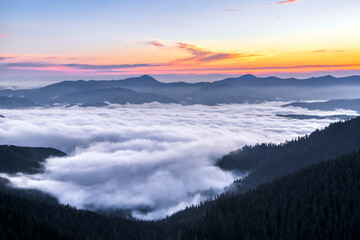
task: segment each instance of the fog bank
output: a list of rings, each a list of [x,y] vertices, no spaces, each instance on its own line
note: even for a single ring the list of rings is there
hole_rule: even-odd
[[[267,142],[282,142],[326,126],[333,120],[325,119],[310,119],[302,120],[279,117],[275,114],[301,114],[318,115],[355,114],[351,111],[321,112],[292,107],[284,108],[280,107],[283,103],[274,103],[210,106],[196,105],[188,106],[151,103],[153,104],[114,106],[103,108],[40,108],[17,110],[1,110],[0,114],[6,117],[0,119],[0,144],[10,144],[28,146],[44,146],[57,148],[68,153],[68,157],[47,159],[44,174],[7,176],[15,186],[25,188],[35,188],[52,194],[62,203],[90,209],[129,209],[134,217],[145,219],[157,219],[162,218],[192,204],[196,204],[212,195],[220,193],[237,177],[214,166],[216,159],[226,153],[245,145]]]

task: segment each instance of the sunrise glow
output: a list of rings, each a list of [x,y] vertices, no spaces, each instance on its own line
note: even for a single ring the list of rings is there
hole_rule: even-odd
[[[37,0],[31,1],[2,2],[0,10],[0,62],[1,80],[20,78],[35,79],[43,73],[50,79],[54,76],[65,76],[72,79],[81,76],[110,78],[128,75],[153,74],[157,75],[168,74],[203,74],[249,74],[268,75],[314,73],[318,72],[336,75],[351,75],[360,73],[360,33],[354,29],[360,29],[360,19],[356,13],[360,8],[360,1],[352,0],[344,2],[319,0],[315,3],[307,0],[270,1],[228,1],[224,3],[217,1],[186,1],[182,4],[157,1],[150,3],[146,1],[109,1],[108,5],[95,1],[64,1],[68,4]]]

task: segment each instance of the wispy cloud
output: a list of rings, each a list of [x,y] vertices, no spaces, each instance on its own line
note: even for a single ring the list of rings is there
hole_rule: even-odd
[[[164,43],[158,40],[151,40],[153,41],[148,41],[146,42],[147,44],[162,48],[164,48],[165,47]]]
[[[259,54],[253,54],[235,53],[231,53],[217,52],[201,48],[195,45],[179,42],[177,44],[177,48],[185,50],[191,54],[193,56],[186,58],[184,58],[176,60],[176,62],[190,61],[201,62],[209,62],[225,60],[229,59],[242,58],[247,58],[251,57],[260,56]]]
[[[134,68],[143,67],[158,66],[160,65],[152,64],[134,64],[104,65],[82,64],[73,63],[63,64],[57,64],[42,62],[13,62],[15,63],[10,63],[4,64],[5,67],[14,68],[36,68],[57,67],[66,67],[74,69],[83,70],[110,70],[119,69]]]
[[[227,12],[232,12],[237,11],[240,9],[232,8],[228,8],[230,9],[225,9],[222,11]]]
[[[153,64],[132,64],[108,65],[101,65],[83,64],[79,64],[73,63],[71,64],[60,64],[63,66],[80,69],[87,70],[107,70],[116,69],[133,68],[142,67],[157,66],[159,65]]]
[[[291,3],[299,1],[300,0],[284,0],[286,1],[282,1],[275,3],[278,4],[284,4]]]
[[[337,53],[346,52],[346,50],[333,50],[322,49],[318,50],[315,50],[310,52],[317,53]]]
[[[13,59],[13,57],[1,56],[0,57],[0,61],[5,60]]]

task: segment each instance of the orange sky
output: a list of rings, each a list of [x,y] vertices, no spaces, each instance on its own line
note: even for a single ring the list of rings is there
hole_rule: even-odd
[[[36,0],[31,4],[27,1],[21,0],[16,4],[12,2],[1,3],[0,17],[0,80],[28,78],[35,79],[45,73],[48,78],[65,76],[76,78],[80,75],[85,78],[130,75],[153,74],[226,74],[235,75],[244,74],[275,75],[286,73],[292,74],[319,72],[326,74],[360,74],[360,30],[360,20],[358,16],[360,5],[359,0],[349,0],[345,2],[330,0],[264,1],[266,0],[240,2],[232,0],[225,2],[212,0],[195,2],[186,0],[181,3],[172,3],[158,0],[150,4],[146,1],[134,2],[127,1],[119,2],[111,0],[105,4],[90,0],[87,4],[65,0],[61,3]]]

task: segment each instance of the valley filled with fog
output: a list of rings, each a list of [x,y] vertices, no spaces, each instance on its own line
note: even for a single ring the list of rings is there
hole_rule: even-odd
[[[69,156],[48,158],[44,166],[44,173],[31,175],[21,174],[10,175],[0,174],[12,182],[15,187],[38,189],[54,196],[62,203],[93,210],[128,210],[133,217],[143,219],[160,219],[193,204],[197,204],[220,193],[235,180],[246,173],[234,173],[222,170],[214,165],[220,157],[245,145],[253,145],[257,143],[278,143],[311,133],[316,129],[324,127],[338,119],[326,116],[343,115],[357,115],[356,111],[346,110],[327,111],[313,110],[290,106],[283,108],[284,102],[267,102],[256,104],[227,104],[212,106],[150,103],[144,104],[109,105],[105,107],[55,107],[49,108],[39,107],[24,109],[2,109],[0,121],[0,144],[10,144],[24,146],[54,147],[65,152]],[[300,116],[319,116],[300,119],[286,116]]]

